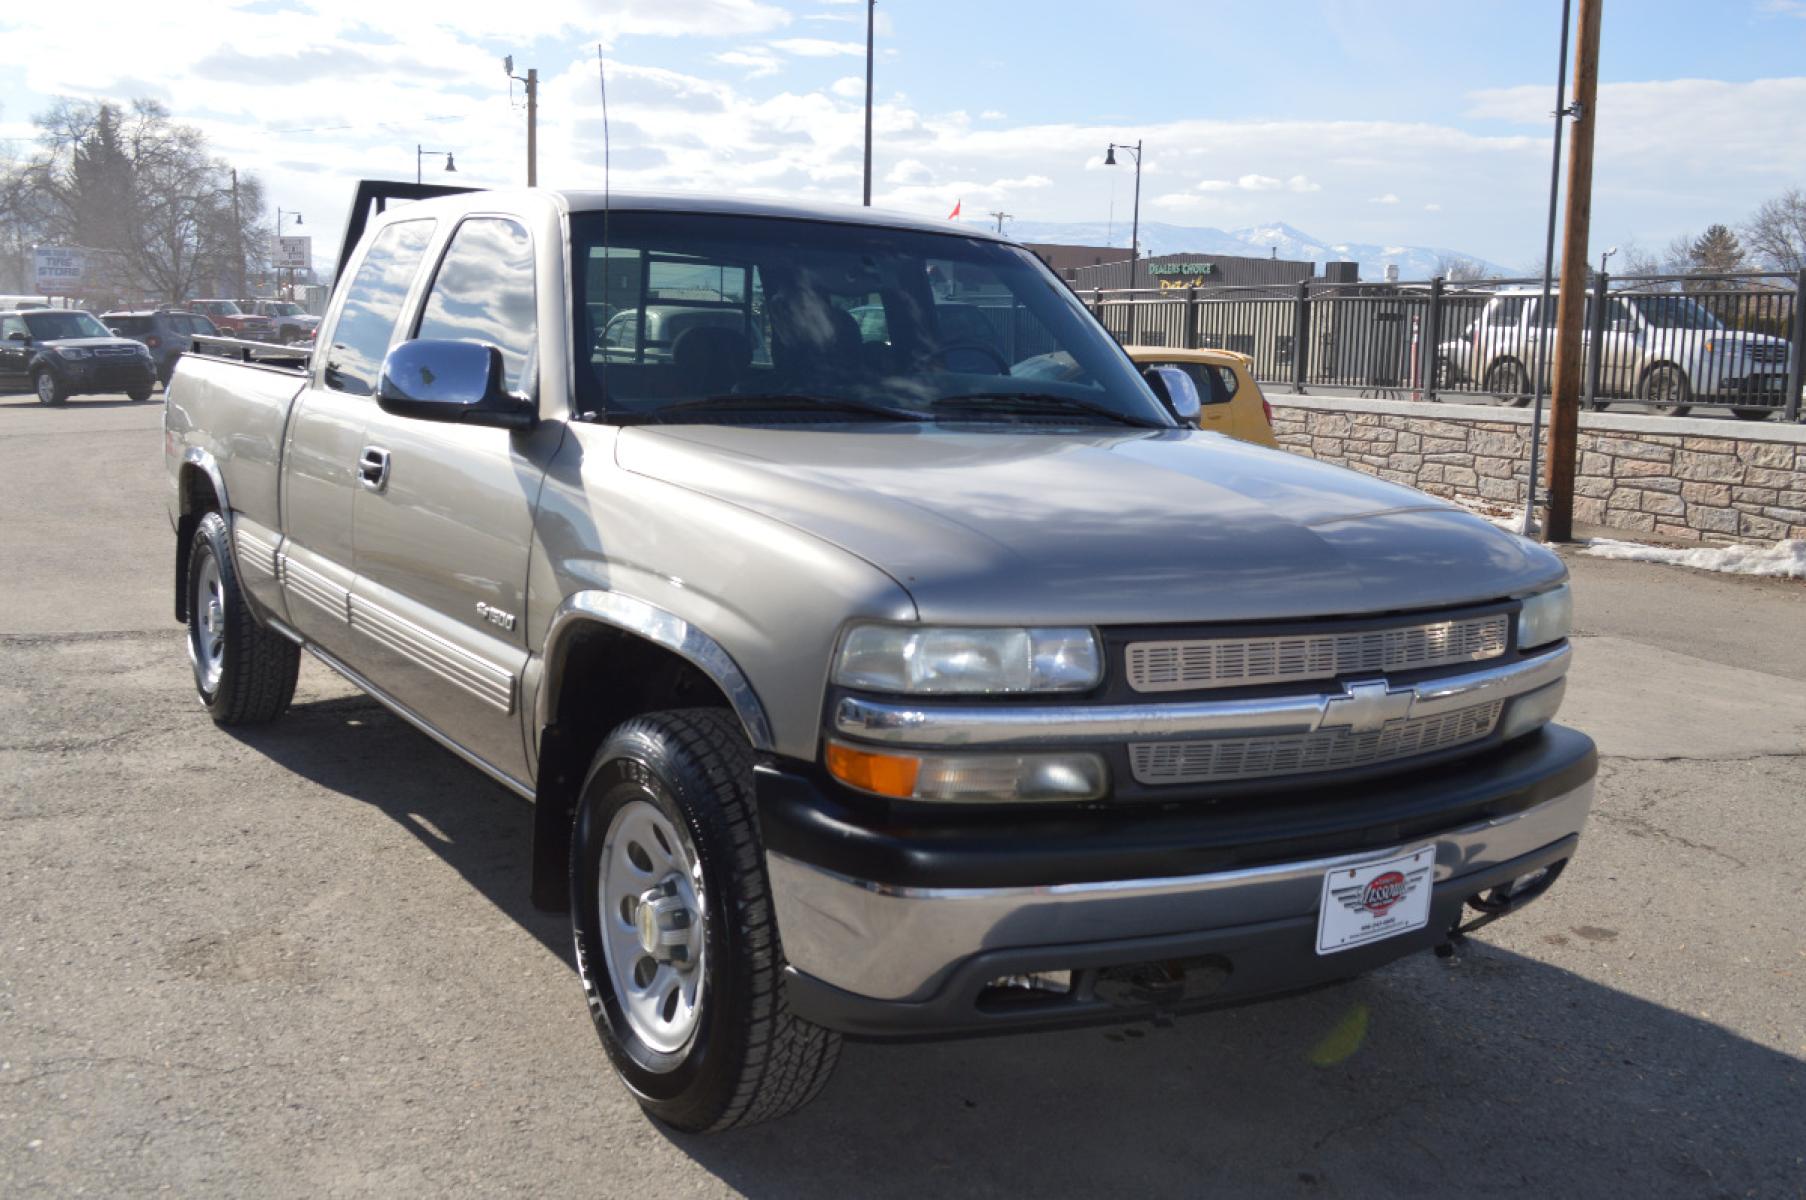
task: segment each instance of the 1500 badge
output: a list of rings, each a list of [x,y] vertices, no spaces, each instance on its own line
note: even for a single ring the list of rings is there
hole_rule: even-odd
[[[516,623],[515,615],[499,609],[479,601],[476,606],[479,615],[486,621],[505,630],[513,631]]]

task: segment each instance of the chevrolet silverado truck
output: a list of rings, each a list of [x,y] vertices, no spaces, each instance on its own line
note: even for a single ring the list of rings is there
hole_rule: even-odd
[[[181,360],[165,402],[175,601],[201,703],[222,726],[271,721],[290,704],[304,650],[503,787],[533,801],[532,899],[570,914],[577,974],[612,1068],[651,1115],[690,1131],[779,1117],[819,1092],[846,1037],[917,1039],[1146,1018],[1315,987],[1435,948],[1542,895],[1572,859],[1592,798],[1596,754],[1588,737],[1553,723],[1570,660],[1567,572],[1555,555],[1442,501],[1377,479],[1197,429],[1197,393],[1182,371],[1142,372],[1035,255],[996,235],[903,216],[763,201],[533,190],[440,194],[421,188],[414,202],[354,217],[350,253],[312,355],[233,342]],[[673,304],[716,312],[657,345],[603,332],[611,314]],[[981,340],[939,322],[932,280],[957,276],[998,334]],[[1058,379],[1014,370],[1051,354],[1073,361]],[[852,312],[883,308],[879,341]]]

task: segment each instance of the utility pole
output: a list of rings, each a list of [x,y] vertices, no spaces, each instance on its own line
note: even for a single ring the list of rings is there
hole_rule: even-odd
[[[524,77],[512,75],[513,61],[512,54],[504,57],[504,71],[510,79],[524,84],[527,104],[527,187],[537,186],[537,101],[538,73],[536,68],[529,68]]]
[[[1548,376],[1548,313],[1551,293],[1564,123],[1572,113],[1565,103],[1567,81],[1566,77],[1572,0],[1562,0],[1557,83],[1554,100],[1557,107],[1552,114],[1554,125],[1541,297],[1537,310],[1533,393],[1525,503],[1520,532],[1526,539],[1538,533],[1535,519],[1543,422],[1543,402]]]
[[[236,298],[247,298],[248,288],[238,174],[235,167],[231,169],[231,190],[234,220],[235,268],[237,285]]]
[[[1574,117],[1571,138],[1551,408],[1545,541],[1572,540],[1573,499],[1577,457],[1577,437],[1582,364],[1585,356],[1582,327],[1586,296],[1586,278],[1596,120],[1596,99],[1603,0],[1579,0],[1578,37],[1575,54]]]
[[[1013,219],[1014,214],[1010,214],[1002,211],[992,211],[986,214],[996,219],[996,231],[1001,235],[1004,231],[1004,222],[1009,219]]]
[[[865,124],[863,190],[863,204],[869,208],[872,202],[873,91],[874,71],[874,50],[875,0],[868,0],[868,16],[866,66]]]

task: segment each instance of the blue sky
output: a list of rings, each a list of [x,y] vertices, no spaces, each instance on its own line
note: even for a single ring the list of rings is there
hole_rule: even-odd
[[[1517,267],[1540,251],[1559,0],[1312,0],[1176,4],[1168,0],[880,0],[878,201],[940,216],[955,202],[1047,221],[1126,220],[1132,175],[1099,161],[1106,140],[1147,138],[1143,219],[1231,228],[1282,220],[1329,241],[1443,245]],[[456,152],[463,183],[522,183],[523,115],[508,96],[500,56],[539,67],[543,79],[541,183],[591,187],[600,165],[594,45],[608,43],[617,188],[753,191],[857,201],[864,5],[858,0],[550,0],[510,7],[488,1],[227,0],[173,8],[88,0],[81,23],[49,4],[0,14],[0,38],[34,50],[0,67],[0,135],[28,150],[29,117],[57,95],[155,95],[267,182],[272,202],[303,211],[325,257],[359,174],[412,178],[415,144]],[[1744,218],[1762,199],[1806,182],[1806,9],[1802,0],[1606,0],[1595,238],[1658,249],[1675,234]]]

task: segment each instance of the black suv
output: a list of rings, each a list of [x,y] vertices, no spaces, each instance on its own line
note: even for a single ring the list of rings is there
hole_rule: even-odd
[[[77,310],[32,309],[0,312],[0,392],[33,390],[44,405],[59,405],[72,395],[123,391],[135,401],[150,400],[157,377],[150,351],[143,343],[113,335],[91,313]]]
[[[205,316],[195,313],[156,310],[109,312],[100,318],[114,334],[143,343],[150,351],[155,364],[157,380],[167,387],[180,355],[195,351],[193,338],[197,336],[220,336],[218,328]]]

